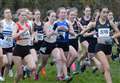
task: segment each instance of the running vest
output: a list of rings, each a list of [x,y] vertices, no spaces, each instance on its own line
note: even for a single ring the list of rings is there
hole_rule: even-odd
[[[83,26],[87,26],[90,22],[92,19],[91,17],[89,20],[85,20],[84,17],[82,17],[80,22]],[[87,32],[91,32],[96,30],[93,28],[91,29]],[[97,37],[94,35],[90,35],[92,36],[87,36],[90,37]]]
[[[111,36],[110,38],[111,34],[111,29],[112,29],[110,24],[108,20],[107,20],[105,24],[100,24],[99,20],[97,20],[95,29],[97,33],[97,37],[99,38],[98,43],[102,43],[106,44],[110,42],[111,40]]]
[[[79,29],[77,28],[79,28],[76,21],[72,24],[74,32],[77,34],[79,33]],[[70,33],[69,35],[69,39],[75,39],[76,37],[71,35]]]
[[[58,35],[54,34],[49,37],[46,36],[44,39],[44,41],[48,42],[49,43],[55,43],[57,38],[57,36]],[[49,31],[53,31],[54,26],[53,25],[49,25],[48,28]]]
[[[15,23],[12,21],[11,24],[7,24],[5,20],[2,20],[2,24],[3,22],[2,26],[3,28],[2,33],[4,38],[3,41],[3,48],[8,48],[13,47],[13,40],[12,36],[13,28]]]
[[[31,37],[29,29],[30,29],[30,27],[28,23],[25,23],[25,24],[28,29],[29,30],[25,32],[20,35],[17,39],[17,41],[24,41],[29,45],[31,41]],[[17,22],[16,24],[18,28],[18,32],[21,30],[23,30],[23,27]]]
[[[43,26],[43,24],[40,25],[34,24],[34,32],[38,32],[37,33],[35,36],[35,40],[42,41],[43,41],[44,37]]]
[[[28,21],[29,25],[32,29],[33,25],[33,22],[29,20]]]
[[[59,35],[57,38],[57,42],[68,42],[69,40],[69,32],[66,32],[61,30],[57,30],[57,31]],[[69,27],[68,22],[67,24],[66,20],[62,21],[59,21],[54,24],[54,30],[55,30],[60,26],[65,28],[66,29],[70,28]]]
[[[76,34],[77,33],[78,35],[79,32],[79,28],[76,21],[75,21],[72,26],[73,26],[73,28]]]
[[[49,25],[48,29],[51,30],[53,30],[53,27],[55,26]]]
[[[87,26],[92,19],[91,17],[89,20],[85,20],[83,16],[80,21],[80,22],[84,27],[86,25]]]

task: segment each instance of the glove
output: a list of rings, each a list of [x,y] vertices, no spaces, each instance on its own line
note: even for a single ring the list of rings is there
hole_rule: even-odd
[[[4,39],[4,37],[2,33],[0,33],[0,39]]]

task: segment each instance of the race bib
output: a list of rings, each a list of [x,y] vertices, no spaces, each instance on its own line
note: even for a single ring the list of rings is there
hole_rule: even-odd
[[[59,35],[63,36],[64,39],[65,37],[65,32],[59,32]]]
[[[77,37],[75,36],[71,36],[73,35],[69,34],[69,39],[73,39]]]
[[[47,49],[46,47],[42,47],[38,50],[42,53],[45,53]]]
[[[37,35],[37,40],[41,40],[41,42],[44,38],[44,35],[39,33]]]
[[[110,29],[108,28],[101,28],[103,29],[98,29],[98,37],[109,37],[110,35]]]
[[[12,40],[12,37],[6,36],[5,35],[4,40],[8,42],[12,42],[13,38]]]

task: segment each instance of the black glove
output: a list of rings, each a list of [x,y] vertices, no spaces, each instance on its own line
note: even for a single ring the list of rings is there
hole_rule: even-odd
[[[4,39],[4,37],[2,33],[0,33],[0,39]]]

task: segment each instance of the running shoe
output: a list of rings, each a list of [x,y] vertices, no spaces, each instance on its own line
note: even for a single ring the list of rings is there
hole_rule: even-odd
[[[60,76],[58,77],[57,78],[58,81],[63,81],[64,79],[64,77],[62,76]]]
[[[64,79],[64,81],[71,81],[72,79],[73,78],[69,76],[65,76]]]
[[[10,76],[8,77],[13,77],[13,73],[12,69],[10,69],[8,75]]]
[[[0,81],[2,81],[2,82],[6,80],[1,76],[0,77]]]
[[[39,80],[39,74],[35,74],[35,78],[33,79],[38,80]]]
[[[41,75],[46,78],[46,70],[44,66],[41,70]]]

